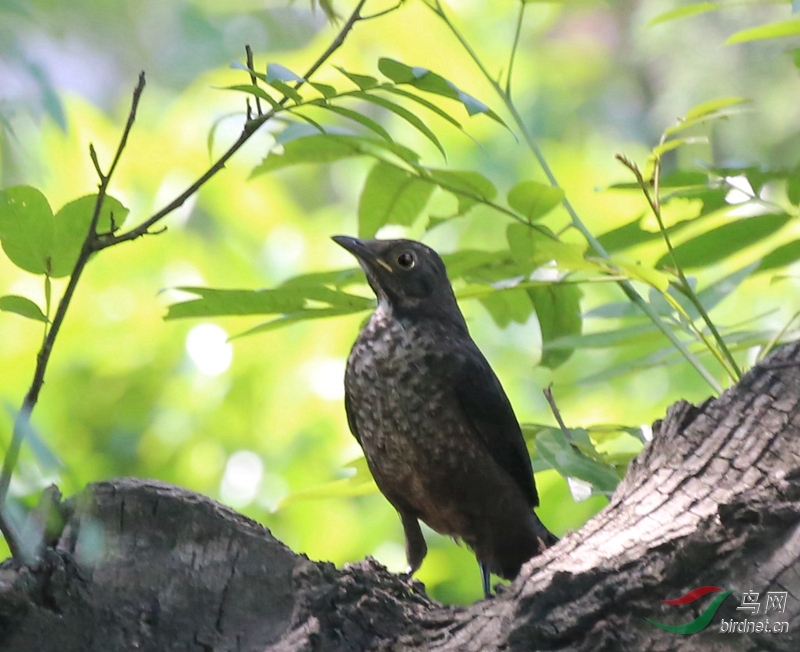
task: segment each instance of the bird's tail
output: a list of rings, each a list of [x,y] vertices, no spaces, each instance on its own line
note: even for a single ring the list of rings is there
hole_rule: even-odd
[[[513,579],[517,576],[522,565],[530,559],[542,553],[546,549],[554,545],[560,540],[548,530],[533,512],[523,527],[517,526],[504,532],[502,536],[494,538],[492,549],[487,559],[483,560],[494,573],[507,579]]]

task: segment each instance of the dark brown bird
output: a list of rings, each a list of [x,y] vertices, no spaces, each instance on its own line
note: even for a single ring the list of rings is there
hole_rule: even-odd
[[[499,380],[471,338],[438,253],[421,243],[408,240],[363,240],[338,235],[332,239],[357,257],[378,300],[378,307],[360,333],[349,356],[345,378],[345,405],[349,427],[361,446],[377,486],[398,512],[404,527],[409,574],[418,570],[428,550],[418,520],[445,535],[461,538],[474,551],[481,568],[484,592],[489,597],[489,572],[512,580],[523,563],[557,541],[532,511],[538,501],[530,460],[517,420]]]

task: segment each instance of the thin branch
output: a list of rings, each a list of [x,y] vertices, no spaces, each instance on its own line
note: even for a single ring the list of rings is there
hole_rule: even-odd
[[[570,432],[562,418],[559,410],[552,394],[552,384],[544,389],[543,388],[543,393],[550,406],[556,420],[568,442],[574,441]]]
[[[251,82],[253,86],[258,86],[258,80],[254,72],[255,69],[252,49],[248,43],[245,47],[246,55],[246,60],[247,66],[250,71]],[[256,95],[255,100],[256,109],[258,116],[264,115],[260,102],[260,98]],[[248,104],[247,108],[248,114],[248,121],[252,117],[250,113],[249,98],[248,99]]]
[[[528,129],[511,98],[491,75],[473,48],[447,16],[439,0],[425,0],[424,4],[436,14],[446,25],[502,100],[514,120],[528,147],[534,155],[551,185],[556,188],[561,188],[542,151]],[[722,394],[722,386],[697,357],[686,346],[664,322],[657,313],[637,291],[630,281],[623,281],[618,284],[626,296],[639,307],[670,342],[718,394]],[[610,260],[609,254],[580,218],[572,205],[565,196],[562,202],[570,217],[573,225],[583,236],[599,257]]]
[[[141,73],[134,92],[130,111],[116,153],[107,173],[103,173],[98,163],[96,153],[92,156],[94,148],[90,146],[90,153],[100,178],[99,190],[88,232],[64,293],[60,300],[51,326],[39,352],[32,382],[21,407],[15,418],[11,443],[4,458],[0,480],[0,528],[15,559],[21,560],[23,552],[18,534],[6,517],[5,510],[6,500],[12,474],[18,460],[21,447],[30,426],[31,413],[37,402],[54,344],[83,271],[91,255],[97,248],[98,239],[96,229],[109,183],[126,145],[129,134],[135,120],[137,108],[145,85],[145,75]]]
[[[194,182],[168,204],[136,227],[122,234],[103,239],[99,244],[99,249],[103,249],[150,234],[152,226],[181,206],[207,182],[221,170],[225,167],[227,162],[250,138],[262,125],[275,115],[276,109],[272,110],[248,121],[245,125],[239,137],[221,156],[214,164],[210,167]],[[358,21],[362,19],[360,13],[367,0],[361,0],[330,45],[305,74],[302,80],[295,85],[295,89],[300,88],[332,55],[343,44],[346,37]],[[289,98],[284,97],[278,105],[283,106]]]
[[[363,16],[361,19],[364,21],[375,19],[383,16],[393,12],[400,8],[405,0],[400,0],[397,4],[389,8],[367,16]]]
[[[515,56],[518,49],[525,9],[528,3],[524,2],[520,2],[520,4],[512,47],[510,54],[507,75],[505,93],[511,99],[512,78]]]
[[[653,175],[653,194],[648,190],[648,186],[637,164],[621,154],[617,154],[616,158],[632,172],[650,207],[657,221],[662,237],[666,244],[675,272],[678,276],[680,289],[693,305],[711,332],[718,346],[713,346],[703,333],[692,324],[693,329],[719,361],[736,383],[741,375],[737,364],[724,340],[691,286],[682,268],[677,259],[673,245],[663,221],[659,196],[660,172],[660,158],[656,157]]]

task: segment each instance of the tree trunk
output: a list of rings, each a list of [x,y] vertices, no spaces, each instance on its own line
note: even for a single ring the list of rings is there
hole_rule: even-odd
[[[203,496],[158,482],[126,479],[94,484],[67,503],[73,510],[66,527],[37,568],[19,567],[7,560],[0,568],[0,651],[119,652],[131,650],[244,651],[345,650],[800,650],[800,343],[781,348],[726,393],[697,407],[679,401],[654,428],[653,442],[634,461],[607,508],[547,552],[525,565],[518,580],[496,597],[465,608],[444,606],[429,599],[417,581],[390,573],[372,559],[338,568],[293,553],[261,526]],[[692,635],[667,632],[644,619],[680,626],[700,616],[717,593],[683,605],[662,604],[707,584],[731,591],[705,629]],[[770,631],[720,633],[747,620],[755,628],[768,619]],[[739,609],[745,592],[758,593],[759,614]],[[775,602],[766,614],[767,593],[786,596],[782,613]],[[788,631],[772,632],[772,626],[788,622]]]

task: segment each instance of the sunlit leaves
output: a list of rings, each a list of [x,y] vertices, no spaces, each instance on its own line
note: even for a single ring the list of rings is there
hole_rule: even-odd
[[[744,29],[737,32],[732,35],[726,40],[726,44],[735,44],[758,40],[800,35],[800,19],[794,18],[753,28]]]
[[[15,186],[0,192],[0,241],[6,254],[15,265],[33,274],[43,274],[49,271],[53,248],[54,231],[52,210],[43,194],[35,188],[28,186]]]
[[[524,288],[515,288],[496,290],[484,293],[479,300],[490,315],[496,325],[503,329],[513,322],[522,324],[527,322],[533,310],[533,305]]]
[[[65,205],[54,217],[54,247],[51,263],[50,277],[56,278],[69,275],[72,271],[79,255],[90,226],[97,199],[94,195],[82,197]],[[98,233],[106,233],[117,227],[121,226],[129,211],[119,201],[112,197],[106,197],[99,215],[96,229]]]
[[[29,299],[25,297],[14,295],[8,295],[0,297],[0,311],[15,313],[26,318],[46,323],[48,320],[38,305]]]
[[[405,170],[384,162],[379,162],[371,169],[364,186],[358,207],[359,237],[372,238],[379,228],[386,224],[410,225],[425,207],[434,189],[434,185]]]
[[[695,125],[741,113],[741,109],[733,108],[749,102],[748,98],[736,97],[725,97],[723,98],[718,98],[699,104],[688,111],[684,117],[678,121],[678,124],[665,130],[665,136],[672,136]]]
[[[415,152],[396,143],[392,143],[382,140],[352,135],[326,133],[301,137],[284,144],[284,154],[272,153],[258,166],[252,171],[251,176],[255,176],[293,165],[308,163],[321,164],[334,162],[347,158],[362,156],[376,156],[382,151],[396,155],[405,161],[415,163],[419,157]]]
[[[548,343],[559,337],[580,334],[583,322],[580,309],[581,290],[577,285],[553,283],[543,287],[529,288],[527,292],[534,307],[540,330],[543,345],[543,349],[540,364],[545,367],[553,369],[564,363],[572,355],[572,350],[565,348],[554,349],[546,347]]]
[[[458,204],[456,215],[463,216],[477,203],[491,201],[497,196],[497,190],[493,183],[480,173],[467,170],[439,170],[430,168],[426,170],[428,175],[440,188],[456,197]]]
[[[431,129],[419,118],[411,111],[374,93],[359,92],[352,95],[355,97],[376,104],[399,116],[410,124],[424,135],[429,140],[435,145],[442,155],[446,157],[445,151],[439,139]]]
[[[650,27],[666,22],[689,16],[693,16],[721,9],[721,4],[709,2],[701,2],[699,3],[685,5],[666,12],[659,15],[648,23],[648,27]]]
[[[675,262],[684,269],[709,265],[720,261],[776,232],[788,223],[792,217],[784,214],[777,215],[764,215],[736,220],[695,237],[675,247],[673,254]],[[657,267],[674,265],[673,256],[666,254],[656,263]]]
[[[390,143],[394,142],[388,131],[373,119],[359,112],[337,105],[325,102],[324,100],[318,100],[310,103],[310,104],[342,116],[359,124]]]
[[[536,454],[546,461],[550,467],[556,470],[563,476],[577,478],[592,485],[593,493],[597,493],[610,496],[616,488],[620,480],[620,475],[611,465],[602,463],[586,454],[577,446],[568,441],[561,431],[551,428],[537,432],[535,438]],[[594,450],[590,442],[588,446]]]
[[[361,311],[369,308],[375,304],[369,299],[337,291],[321,285],[307,285],[297,284],[292,286],[286,285],[274,289],[260,290],[228,290],[197,287],[182,287],[177,289],[195,294],[202,298],[170,305],[166,320],[190,317],[210,317],[214,316],[293,313],[306,309],[314,309],[309,302],[320,302],[343,311],[342,314]]]
[[[574,271],[583,270],[597,272],[598,266],[584,258],[585,247],[562,242],[554,236],[515,222],[507,227],[507,238],[512,254],[516,260],[529,262],[535,268],[552,260],[561,268]]]
[[[371,76],[350,72],[341,67],[337,66],[336,69],[349,79],[363,91],[370,90],[378,86],[378,80]]]
[[[501,124],[504,124],[500,117],[487,106],[475,98],[461,90],[451,82],[427,69],[419,67],[411,67],[398,61],[387,58],[381,58],[378,65],[380,71],[394,82],[400,84],[409,84],[421,90],[458,101],[463,105],[469,115],[484,114]]]
[[[800,259],[800,240],[794,240],[777,248],[762,258],[757,271],[764,271],[785,266],[794,262]]]
[[[530,221],[536,221],[543,217],[563,201],[565,193],[562,189],[532,181],[524,181],[513,187],[508,194],[508,202],[510,206]]]
[[[351,468],[356,471],[350,477],[315,485],[292,493],[282,500],[277,509],[283,509],[299,501],[349,497],[359,496],[374,493],[378,491],[367,465],[366,459],[362,457],[348,464],[345,468]]]
[[[54,216],[44,195],[37,189],[27,186],[17,186],[0,191],[0,238],[4,251],[15,265],[33,274],[47,274],[55,278],[66,276],[72,271],[89,230],[97,200],[96,196],[86,196],[67,204]],[[97,232],[109,232],[113,223],[120,226],[129,211],[113,197],[106,197],[97,221]]]

